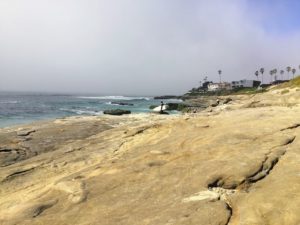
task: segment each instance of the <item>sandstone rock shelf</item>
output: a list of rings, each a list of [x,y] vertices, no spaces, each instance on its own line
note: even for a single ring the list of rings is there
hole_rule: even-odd
[[[81,224],[85,225],[96,224],[106,225],[119,224],[143,224],[147,225],[168,224],[280,225],[300,225],[299,211],[300,207],[300,141],[300,99],[299,92],[295,89],[284,95],[276,90],[251,96],[231,96],[232,101],[206,110],[200,113],[181,115],[128,115],[120,117],[107,116],[95,117],[78,117],[31,124],[20,128],[15,127],[0,129],[0,224],[6,225],[17,224]]]

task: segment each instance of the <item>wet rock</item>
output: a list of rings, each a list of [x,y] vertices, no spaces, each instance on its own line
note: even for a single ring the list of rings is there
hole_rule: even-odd
[[[168,109],[166,110],[174,110],[181,111],[190,106],[182,103],[167,103]]]
[[[125,102],[111,102],[111,104],[115,105],[128,106],[134,106],[134,104]]]
[[[104,114],[113,115],[119,115],[117,116],[121,115],[126,114],[131,114],[131,111],[127,110],[117,109],[113,109],[115,110],[106,110],[103,112]]]
[[[157,100],[162,99],[180,99],[181,97],[181,96],[167,95],[163,96],[157,96],[153,98]]]

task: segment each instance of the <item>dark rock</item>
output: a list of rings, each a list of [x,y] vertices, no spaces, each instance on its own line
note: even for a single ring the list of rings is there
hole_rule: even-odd
[[[173,110],[182,111],[186,108],[190,106],[187,105],[182,103],[167,103],[168,107],[167,110]]]
[[[159,114],[169,115],[169,113],[164,111],[160,111]]]
[[[219,105],[220,101],[218,99],[215,103],[211,104],[211,107],[215,107]]]
[[[121,102],[112,102],[110,103],[116,105],[129,106],[133,106],[135,105],[131,103]]]
[[[180,99],[181,97],[181,96],[167,95],[163,96],[157,96],[153,98],[157,100],[160,99]]]
[[[116,109],[112,109],[114,110],[106,110],[102,113],[112,115],[118,115],[129,114],[132,112],[128,110]]]
[[[164,111],[160,111],[156,112],[152,111],[154,112],[150,112],[154,114],[168,115],[169,115],[169,113]]]
[[[178,110],[179,104],[180,103],[167,103],[168,107],[168,110]]]
[[[223,102],[223,104],[227,104],[233,100],[230,98],[226,98]]]

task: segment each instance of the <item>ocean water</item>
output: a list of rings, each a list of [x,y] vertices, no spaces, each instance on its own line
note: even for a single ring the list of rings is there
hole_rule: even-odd
[[[86,95],[68,95],[46,94],[30,94],[8,93],[0,93],[0,127],[5,127],[9,126],[29,123],[34,121],[52,119],[78,115],[103,115],[103,111],[107,109],[124,109],[129,110],[133,113],[148,113],[152,110],[148,109],[150,105],[160,105],[160,100],[155,100],[151,97],[141,97],[119,96],[101,96],[96,95],[92,96]],[[112,102],[120,102],[133,104],[133,106],[114,105]],[[181,100],[164,100],[165,103],[172,102],[177,102]]]

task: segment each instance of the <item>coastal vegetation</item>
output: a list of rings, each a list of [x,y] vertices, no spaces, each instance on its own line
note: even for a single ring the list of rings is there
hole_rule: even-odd
[[[259,88],[254,87],[250,88],[246,87],[240,87],[230,90],[222,90],[210,92],[209,91],[203,92],[204,91],[199,91],[199,89],[193,89],[191,90],[187,93],[183,95],[183,99],[188,97],[207,96],[218,96],[237,95],[247,95],[252,94],[265,92],[268,90],[267,87],[262,87],[258,89]]]
[[[280,89],[283,88],[295,88],[300,87],[300,76],[297,76],[293,79],[292,79],[285,83],[279,84],[276,88]]]

